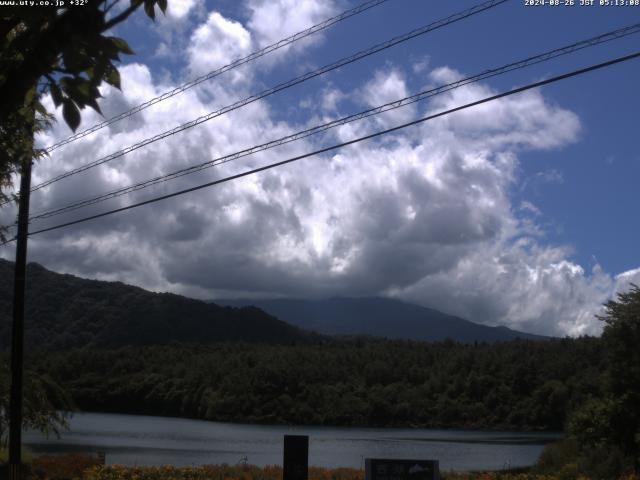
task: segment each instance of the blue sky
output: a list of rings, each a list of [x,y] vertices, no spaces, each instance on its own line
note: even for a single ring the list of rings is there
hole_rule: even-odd
[[[636,246],[639,240],[640,226],[634,219],[634,188],[640,175],[640,152],[637,145],[638,126],[640,62],[636,61],[545,88],[544,95],[579,115],[583,128],[579,142],[557,152],[526,152],[523,157],[520,188],[514,188],[514,198],[532,202],[544,213],[549,240],[575,246],[574,258],[582,265],[591,265],[595,258],[607,271],[622,271],[636,268],[638,261]],[[416,39],[322,79],[295,89],[307,93],[326,83],[354,85],[373,70],[390,63],[410,71],[412,63],[426,59],[433,65],[447,65],[466,74],[472,74],[583,39],[640,22],[640,8],[613,6],[524,6],[522,1],[516,0],[453,26]],[[323,65],[344,56],[479,3],[470,1],[445,2],[436,1],[396,0],[337,25],[328,32],[321,47],[310,51],[303,58],[311,65]],[[490,81],[498,89],[505,89],[635,51],[640,45],[638,34]],[[144,61],[159,73],[171,68],[181,69],[180,62],[165,62],[154,57],[154,42],[148,38],[148,29],[122,28],[122,36],[131,40],[137,51],[150,53]],[[230,18],[246,21],[247,13],[238,2],[208,0],[205,5],[208,10],[218,10]],[[295,70],[289,65],[263,77],[266,86],[289,78]],[[419,75],[407,76],[407,82],[416,93],[423,85]],[[291,95],[281,95],[278,104],[286,104]],[[146,18],[139,16],[136,26],[147,24]],[[342,2],[344,10],[358,2]]]
[[[41,237],[33,236],[30,258],[56,270],[206,298],[237,296],[273,296],[388,295],[451,312],[475,321],[548,334],[598,333],[601,326],[594,318],[602,302],[640,278],[640,261],[635,251],[640,231],[634,210],[640,167],[638,128],[640,61],[634,60],[417,127],[231,185]],[[640,21],[640,7],[527,6],[520,0],[512,1],[339,69],[132,154],[105,167],[54,185],[35,198],[32,211],[50,208],[212,157],[221,155],[404,96]],[[123,61],[123,93],[103,86],[103,111],[111,115],[357,4],[349,1],[319,0],[237,1],[169,0],[170,14],[153,24],[141,13],[116,31],[138,53]],[[125,122],[59,150],[36,170],[38,182],[286,80],[479,3],[468,1],[391,0],[285,49],[219,77]],[[638,34],[454,91],[413,106],[234,163],[92,208],[91,213],[206,181],[384,128],[491,94],[635,51],[640,43]],[[41,138],[43,145],[70,135],[67,127],[61,123]],[[96,114],[85,112],[81,129],[100,119]]]

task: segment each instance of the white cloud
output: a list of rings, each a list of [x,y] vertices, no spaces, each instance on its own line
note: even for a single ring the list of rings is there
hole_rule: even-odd
[[[419,74],[423,72],[427,71],[430,61],[431,61],[430,56],[426,55],[424,56],[423,56],[412,64],[412,69],[414,73]]]
[[[528,201],[525,200],[520,203],[520,210],[531,213],[532,214],[536,216],[538,216],[542,215],[542,213],[538,207],[532,203]]]
[[[30,259],[57,270],[208,298],[233,295],[393,295],[476,320],[550,334],[597,333],[600,324],[592,317],[603,302],[629,279],[640,277],[639,269],[612,278],[598,267],[588,272],[571,261],[571,252],[562,246],[546,245],[536,222],[543,216],[531,202],[513,205],[510,194],[518,180],[519,154],[522,150],[560,148],[577,140],[581,123],[575,114],[548,101],[541,90],[506,98],[376,140],[142,208],[31,238]],[[131,154],[102,168],[60,182],[33,195],[33,212],[137,182],[302,129],[292,119],[276,120],[275,105],[260,101]],[[126,121],[62,148],[35,166],[35,183],[207,113],[255,88],[249,69],[242,84],[219,80],[206,86],[207,97],[194,89],[164,101]],[[251,16],[246,26],[213,12],[192,34],[187,51],[190,68],[195,72],[211,70],[249,52],[254,43],[269,43],[331,15],[332,2],[248,2]],[[314,149],[317,140],[310,138],[117,199],[70,216],[67,220],[198,184]],[[351,138],[412,117],[456,106],[495,93],[489,86],[480,83],[445,94],[424,105],[398,110],[381,119],[368,119],[330,132],[327,141]],[[371,107],[409,94],[402,68],[385,68],[351,91],[331,87],[319,100],[324,110],[337,110],[344,97]],[[176,86],[152,77],[147,66],[132,64],[121,68],[123,92],[104,86],[102,107],[109,116]],[[47,145],[70,134],[62,121],[40,139]],[[444,83],[461,76],[446,66],[432,71],[430,80]],[[83,126],[98,120],[96,113],[84,112]],[[3,210],[2,221],[11,220],[14,212]],[[59,223],[61,216],[33,228]],[[547,180],[559,177],[547,171]],[[533,214],[523,218],[521,208]]]
[[[340,103],[346,98],[346,94],[339,89],[335,88],[328,88],[323,91],[321,104],[324,112],[331,113],[337,111]]]
[[[617,293],[621,293],[628,290],[631,284],[640,285],[640,268],[636,268],[621,273],[615,276],[615,282],[614,291],[617,295]]]
[[[191,42],[188,48],[189,66],[192,74],[199,75],[228,64],[238,58],[243,57],[252,52],[252,42],[251,35],[241,23],[226,18],[217,12],[212,12],[205,23],[201,24],[194,32],[191,38]],[[234,70],[235,74],[239,70]]]
[[[167,16],[171,19],[182,21],[188,17],[192,12],[198,8],[202,7],[204,3],[203,0],[173,0],[168,3],[167,10]]]
[[[505,324],[517,329],[544,334],[565,335],[598,334],[602,327],[593,315],[601,311],[601,304],[611,296],[612,290],[611,276],[606,275],[597,265],[589,275],[579,266],[567,260],[568,252],[562,248],[542,247],[529,238],[515,240],[511,238],[483,245],[464,256],[451,270],[428,276],[405,290],[392,291],[394,295],[428,304],[439,304],[445,310],[458,315],[490,324]]]
[[[507,146],[514,148],[529,148],[543,150],[555,149],[577,140],[580,133],[580,121],[574,113],[561,108],[556,108],[545,101],[540,90],[531,90],[519,94],[479,105],[437,119],[437,124],[444,124],[448,130],[468,136],[477,135],[476,144],[478,148],[498,149]],[[492,96],[499,93],[482,84],[472,84],[453,90],[449,94],[436,97],[432,103],[432,113],[446,110]],[[440,79],[446,78],[446,84],[462,76],[447,68],[447,73],[436,75]]]
[[[312,26],[337,14],[337,9],[333,0],[248,0],[247,7],[250,12],[250,18],[248,22],[249,29],[256,34],[257,40],[260,47],[264,47]],[[319,36],[312,36],[305,43],[318,41]]]
[[[359,93],[362,103],[368,107],[373,108],[379,105],[386,104],[405,97],[409,95],[404,76],[400,70],[394,68],[384,70],[380,70],[375,73],[372,79],[363,86]],[[389,111],[377,117],[378,124],[382,126],[388,126],[392,124],[404,123],[410,120],[414,116],[415,112],[414,106],[402,107],[404,108]]]

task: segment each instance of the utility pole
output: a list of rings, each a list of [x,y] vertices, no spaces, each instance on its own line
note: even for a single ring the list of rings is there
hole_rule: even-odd
[[[9,466],[10,480],[22,480],[21,466],[22,440],[23,381],[24,363],[24,318],[27,244],[29,217],[29,210],[32,158],[32,148],[28,148],[22,160],[20,191],[19,196],[17,241],[15,261],[12,337],[11,358],[11,383],[9,412],[10,416],[9,441]],[[27,132],[32,142],[34,130],[32,122]]]

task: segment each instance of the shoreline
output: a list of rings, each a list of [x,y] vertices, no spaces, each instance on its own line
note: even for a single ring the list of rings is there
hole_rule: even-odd
[[[559,431],[528,426],[522,427],[511,425],[505,425],[489,426],[473,424],[462,424],[445,426],[436,424],[396,423],[385,423],[364,425],[360,424],[340,423],[336,424],[328,423],[313,424],[313,423],[306,424],[283,422],[266,422],[249,418],[245,419],[210,419],[188,416],[165,415],[160,413],[145,413],[132,411],[98,410],[78,410],[70,412],[65,412],[72,415],[77,414],[90,414],[123,415],[137,417],[143,417],[194,421],[239,426],[287,427],[320,429],[324,428],[331,429],[368,429],[423,430],[473,432],[510,433],[516,432],[524,434],[538,434],[556,436],[559,440],[564,434]]]

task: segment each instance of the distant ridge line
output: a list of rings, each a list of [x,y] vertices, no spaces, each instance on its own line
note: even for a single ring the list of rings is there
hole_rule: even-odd
[[[513,330],[505,326],[489,326],[473,322],[454,315],[450,315],[435,309],[421,306],[400,300],[382,297],[353,298],[349,297],[334,297],[323,299],[216,299],[211,302],[221,305],[234,306],[245,306],[252,305],[294,326],[326,335],[361,335],[394,339],[403,339],[432,342],[449,339],[464,343],[507,341],[519,338],[526,340],[546,340],[550,337]]]

